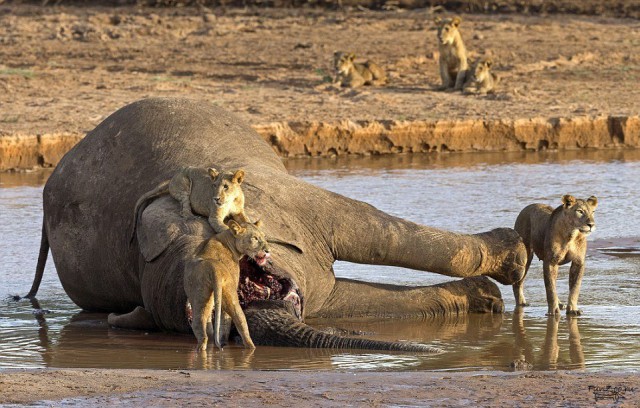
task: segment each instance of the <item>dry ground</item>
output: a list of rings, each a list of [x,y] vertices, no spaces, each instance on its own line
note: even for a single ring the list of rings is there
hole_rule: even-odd
[[[439,83],[434,25],[430,9],[377,12],[294,9],[101,8],[41,7],[22,5],[0,5],[0,135],[30,135],[59,133],[84,134],[121,105],[148,96],[186,96],[205,99],[236,112],[252,124],[259,125],[277,121],[393,120],[558,117],[605,115],[637,115],[640,107],[640,20],[566,15],[463,15],[462,35],[473,56],[493,55],[503,81],[497,95],[481,97],[435,91]],[[347,50],[374,60],[387,69],[392,82],[384,88],[339,89],[328,82],[332,74],[332,55],[335,50]]]
[[[598,406],[637,407],[640,403],[640,381],[637,375],[606,372],[598,373],[572,372],[507,374],[491,372],[461,373],[430,373],[426,372],[384,373],[231,371],[183,371],[67,369],[63,370],[11,370],[0,374],[0,404],[14,403],[23,404],[44,400],[50,400],[38,405],[51,406],[177,406],[181,405],[246,407],[251,406],[370,406],[495,407],[503,406],[554,407],[575,407]]]

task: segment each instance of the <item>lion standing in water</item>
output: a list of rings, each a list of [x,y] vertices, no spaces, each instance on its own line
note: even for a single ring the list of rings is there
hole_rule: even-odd
[[[213,334],[216,346],[221,349],[222,343],[220,330],[223,311],[227,322],[226,314],[230,315],[246,347],[254,350],[255,347],[250,335],[245,315],[241,308],[237,291],[239,282],[240,269],[238,262],[244,256],[251,258],[260,266],[265,265],[269,256],[269,248],[265,237],[260,228],[261,222],[240,224],[231,219],[228,223],[228,229],[204,242],[197,252],[195,259],[185,265],[184,280],[184,287],[193,311],[192,330],[198,341],[198,351],[206,350],[209,335]],[[212,331],[211,324],[212,311],[215,315],[215,324]],[[225,323],[225,333],[221,336],[227,338],[229,328]]]
[[[584,272],[587,246],[586,238],[595,228],[594,213],[598,204],[597,198],[592,196],[585,200],[577,199],[570,195],[563,195],[562,200],[562,205],[553,210],[549,205],[539,204],[532,204],[524,208],[517,217],[514,228],[521,236],[527,249],[528,258],[524,277],[512,286],[517,306],[523,306],[527,305],[524,295],[523,286],[524,280],[531,264],[534,252],[543,262],[543,270],[548,308],[548,315],[559,314],[561,309],[556,290],[556,283],[558,272],[558,266],[571,262],[569,281],[570,290],[566,314],[571,315],[578,315],[582,313],[577,306],[581,283]]]

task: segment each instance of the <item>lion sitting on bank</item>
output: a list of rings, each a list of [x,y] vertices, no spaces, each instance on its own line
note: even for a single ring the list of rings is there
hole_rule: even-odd
[[[585,200],[577,199],[570,195],[563,195],[562,200],[562,205],[553,210],[549,205],[539,204],[532,204],[524,208],[517,217],[514,228],[522,237],[528,253],[525,275],[522,280],[513,285],[514,294],[517,305],[523,306],[527,305],[523,290],[523,283],[530,266],[534,252],[543,262],[543,271],[549,315],[559,314],[562,306],[559,302],[556,290],[556,282],[558,271],[558,266],[571,262],[569,281],[569,294],[567,310],[567,315],[581,315],[577,305],[580,288],[585,266],[585,259],[587,247],[587,237],[595,228],[594,213],[598,203],[596,196],[592,196]]]
[[[269,256],[269,249],[265,236],[259,228],[261,222],[239,224],[231,219],[228,223],[228,229],[204,242],[197,251],[195,259],[185,264],[184,279],[184,288],[193,311],[192,330],[198,341],[198,351],[206,350],[209,335],[213,335],[216,346],[221,349],[222,343],[220,330],[223,311],[227,322],[229,314],[243,341],[245,347],[255,349],[251,338],[244,313],[241,308],[237,291],[240,273],[239,262],[243,255],[251,258],[260,266],[265,265]],[[211,324],[212,311],[215,313],[215,327],[212,331]],[[228,335],[229,326],[225,324],[225,340]]]
[[[469,68],[467,51],[458,28],[462,20],[459,16],[454,16],[456,17],[444,19],[437,17],[434,20],[437,26],[437,34],[439,50],[439,67],[442,84],[441,89],[449,89],[462,90]]]
[[[220,172],[214,168],[184,167],[169,180],[166,180],[157,185],[154,189],[142,195],[135,204],[134,211],[133,226],[130,240],[133,241],[139,214],[148,200],[161,195],[168,194],[180,202],[182,208],[181,215],[186,218],[196,214],[208,217],[209,224],[217,234],[229,228],[223,223],[228,216],[239,222],[250,222],[244,211],[244,194],[241,186],[245,174],[243,170],[229,171]]]
[[[479,58],[474,64],[472,68],[468,73],[464,88],[465,93],[486,94],[495,92],[495,89],[500,79],[496,74],[491,71],[493,64],[493,60],[490,58]]]
[[[387,83],[387,77],[385,71],[375,63],[371,61],[367,61],[363,63],[355,63],[356,54],[341,52],[334,52],[334,67],[336,74],[334,82],[344,87],[359,87],[363,85],[383,85]]]

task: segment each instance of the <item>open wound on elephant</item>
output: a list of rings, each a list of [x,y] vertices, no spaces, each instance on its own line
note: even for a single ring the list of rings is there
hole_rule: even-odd
[[[253,260],[245,256],[239,261],[240,271],[240,280],[238,289],[238,293],[240,304],[243,310],[252,302],[256,300],[284,300],[292,303],[297,317],[301,320],[302,312],[302,303],[299,291],[296,284],[292,280],[285,277],[280,276],[284,274],[276,272],[276,267],[268,263],[261,267]],[[186,308],[186,313],[190,326],[192,321],[193,315],[191,305],[187,301]]]
[[[268,264],[263,267],[258,266],[255,262],[247,257],[243,257],[240,261],[240,282],[238,290],[238,294],[241,307],[244,309],[252,302],[256,300],[284,300],[292,303],[297,317],[301,319],[302,311],[302,306],[300,296],[297,287],[293,281],[285,277],[281,277],[282,274],[277,273],[274,266]]]

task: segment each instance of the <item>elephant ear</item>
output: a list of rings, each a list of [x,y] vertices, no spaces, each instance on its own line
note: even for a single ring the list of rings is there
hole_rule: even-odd
[[[207,220],[202,217],[196,217],[187,219],[180,216],[180,207],[177,201],[168,196],[164,196],[152,202],[143,212],[139,220],[137,228],[137,238],[140,250],[146,262],[151,262],[159,256],[180,237],[191,236],[194,241],[203,241],[211,235],[211,230],[208,225]]]

